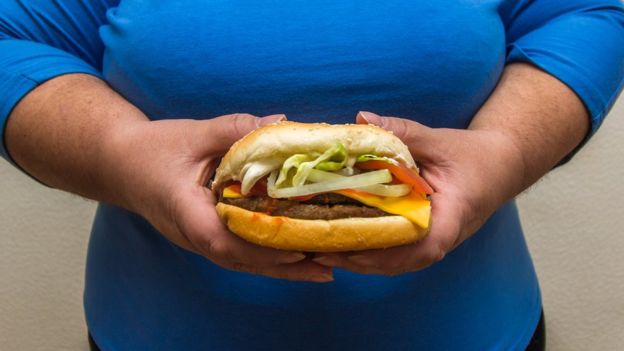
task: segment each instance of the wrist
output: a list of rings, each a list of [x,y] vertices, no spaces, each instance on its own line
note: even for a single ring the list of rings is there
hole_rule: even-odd
[[[490,186],[495,185],[493,193],[498,193],[497,206],[499,206],[513,198],[526,188],[527,170],[527,159],[519,141],[514,136],[504,131],[493,129],[471,129],[471,131],[478,132],[485,143],[481,147],[485,149],[483,161],[490,165],[491,176],[487,177],[491,183]]]
[[[99,158],[95,169],[101,181],[101,187],[103,195],[101,200],[137,213],[142,212],[141,205],[144,201],[137,200],[144,198],[145,191],[144,187],[149,176],[144,158],[149,156],[144,147],[139,146],[145,141],[151,122],[146,118],[128,118],[119,121],[112,127],[107,130],[99,146]]]
[[[535,67],[527,64],[512,64],[507,67],[496,89],[472,120],[469,129],[496,132],[506,137],[515,147],[522,161],[523,177],[519,192],[527,188],[554,167],[567,155],[582,142],[589,128],[589,120],[586,109],[576,94],[558,79]]]

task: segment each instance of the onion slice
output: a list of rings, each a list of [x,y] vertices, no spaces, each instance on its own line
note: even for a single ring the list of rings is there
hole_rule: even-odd
[[[386,183],[392,181],[392,175],[388,170],[384,169],[363,173],[349,177],[344,177],[339,175],[335,175],[337,178],[319,182],[286,188],[276,189],[270,181],[268,183],[268,195],[273,198],[286,198],[302,196],[344,189],[351,189]],[[309,172],[313,174],[318,172]]]
[[[244,174],[242,178],[241,187],[241,193],[246,196],[253,187],[257,181],[268,174],[272,171],[279,168],[282,162],[278,159],[269,159],[250,163],[243,170]]]
[[[384,185],[386,184],[376,184],[370,186],[354,188],[356,190],[360,190],[376,195],[384,197],[400,197],[408,195],[411,191],[411,187],[406,184]]]
[[[375,195],[387,197],[401,197],[410,193],[411,189],[410,185],[404,184],[389,185],[381,184],[374,184],[369,186],[357,187],[350,187],[353,189],[361,190]],[[311,182],[319,182],[330,181],[345,178],[350,178],[335,173],[316,170],[312,170],[309,175],[307,180]]]

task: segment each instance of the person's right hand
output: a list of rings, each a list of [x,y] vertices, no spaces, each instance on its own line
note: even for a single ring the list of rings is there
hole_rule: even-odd
[[[224,268],[283,279],[322,282],[332,281],[332,270],[307,259],[303,253],[285,251],[261,247],[247,242],[228,231],[217,216],[214,206],[217,200],[206,186],[220,158],[233,143],[260,126],[283,119],[283,114],[259,118],[244,114],[235,114],[202,121],[190,120],[139,121],[118,128],[111,133],[101,163],[109,166],[105,171],[112,187],[123,206],[142,215],[169,240],[181,247],[201,255]]]

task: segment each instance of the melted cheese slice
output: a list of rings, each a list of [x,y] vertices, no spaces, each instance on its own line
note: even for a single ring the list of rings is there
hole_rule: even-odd
[[[224,188],[223,191],[223,197],[226,198],[242,198],[243,196],[240,189],[240,185],[231,185],[229,186]]]
[[[360,191],[350,189],[335,191],[335,192],[342,195],[356,200],[366,205],[377,208],[391,214],[402,215],[417,225],[423,228],[428,228],[430,220],[430,201],[421,194],[414,192],[402,197],[383,197]]]
[[[358,201],[366,205],[377,208],[387,213],[401,215],[422,228],[427,229],[430,222],[430,215],[431,211],[430,202],[425,196],[415,192],[405,196],[396,198],[392,197],[383,197],[361,191],[350,189],[334,191],[334,192]],[[240,191],[240,186],[232,185],[223,189],[223,197],[228,198],[239,198],[243,197]]]

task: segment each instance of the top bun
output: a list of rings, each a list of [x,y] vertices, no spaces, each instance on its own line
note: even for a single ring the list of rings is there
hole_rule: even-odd
[[[415,163],[407,147],[400,139],[390,132],[373,125],[358,124],[334,125],[322,123],[302,123],[286,121],[272,124],[256,129],[234,144],[223,158],[220,165],[216,171],[215,179],[213,184],[216,189],[225,181],[242,179],[242,170],[245,164],[270,158],[285,160],[294,154],[315,152],[322,153],[339,142],[343,144],[351,155],[373,154],[377,156],[390,157],[401,161],[410,168],[416,168]]]

